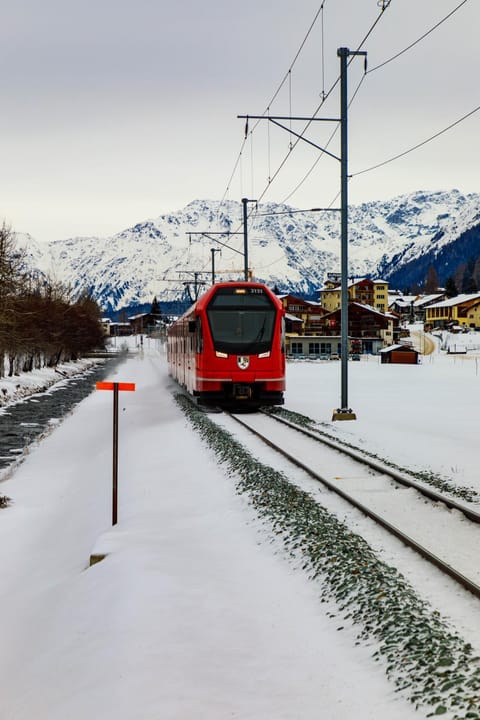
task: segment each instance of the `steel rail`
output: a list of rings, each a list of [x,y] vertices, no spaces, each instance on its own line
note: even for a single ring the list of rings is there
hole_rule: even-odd
[[[270,413],[262,413],[274,420],[283,424],[313,439],[326,445],[379,472],[386,474],[407,487],[413,488],[425,496],[434,501],[441,502],[451,509],[455,509],[461,512],[470,520],[476,523],[480,523],[480,513],[462,503],[444,495],[433,489],[411,478],[406,475],[391,468],[386,464],[364,455],[359,451],[347,447],[329,438],[324,438],[319,434],[297,425],[285,419]]]
[[[227,412],[223,413],[244,427],[274,450],[290,461],[293,465],[301,469],[313,478],[320,482],[388,531],[421,556],[458,583],[465,589],[472,593],[475,597],[480,599],[480,586],[464,575],[423,546],[407,535],[397,527],[353,497],[326,478],[322,476],[266,437],[259,431],[251,427],[237,416]],[[292,429],[304,432],[304,428],[297,428],[294,424],[286,422]],[[392,477],[389,469],[383,467],[381,472]],[[340,447],[334,447],[341,452],[345,451]],[[276,420],[275,416],[265,413],[271,418]],[[314,435],[312,439],[319,440]]]

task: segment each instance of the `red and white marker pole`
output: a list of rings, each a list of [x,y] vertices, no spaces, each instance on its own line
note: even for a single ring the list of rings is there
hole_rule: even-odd
[[[117,524],[118,504],[118,395],[119,391],[135,391],[135,383],[101,382],[96,382],[96,390],[113,390],[113,464],[112,487],[112,525]]]

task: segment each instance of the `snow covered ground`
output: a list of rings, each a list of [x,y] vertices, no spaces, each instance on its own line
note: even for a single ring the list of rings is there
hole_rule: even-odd
[[[371,647],[355,644],[356,631],[348,626],[338,632],[338,621],[326,615],[332,608],[319,602],[318,588],[286,560],[204,445],[173,400],[162,346],[147,338],[141,352],[126,359],[111,379],[136,383],[136,392],[120,395],[119,522],[111,529],[112,401],[110,392],[97,392],[86,399],[50,435],[30,450],[23,462],[3,475],[0,494],[12,498],[10,506],[0,511],[1,618],[0,675],[2,682],[0,720],[83,720],[90,716],[98,720],[185,720],[193,718],[258,720],[373,719],[405,720],[422,716],[389,684],[379,663],[373,663]],[[331,423],[331,413],[340,401],[340,363],[290,363],[288,367],[286,406],[328,425],[329,431],[403,464],[435,470],[480,490],[476,439],[480,384],[476,357],[436,354],[416,366],[381,365],[376,357],[349,365],[349,403],[359,418],[352,422]],[[452,621],[466,633],[478,622],[479,604],[433,574],[426,579],[425,593],[431,599],[445,592]],[[421,564],[407,551],[414,581],[424,574]],[[91,553],[108,551],[104,561],[88,567]]]

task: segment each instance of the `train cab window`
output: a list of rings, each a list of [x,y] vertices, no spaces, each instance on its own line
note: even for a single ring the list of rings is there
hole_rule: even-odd
[[[269,351],[271,347],[276,315],[276,309],[269,297],[261,288],[242,288],[240,293],[237,288],[219,288],[207,307],[207,315],[215,350],[231,354],[258,354]]]

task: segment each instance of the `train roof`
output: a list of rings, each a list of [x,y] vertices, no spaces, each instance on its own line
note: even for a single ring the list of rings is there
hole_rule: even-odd
[[[188,316],[196,309],[203,310],[219,288],[237,287],[242,288],[250,288],[254,287],[261,288],[266,292],[269,297],[278,308],[278,309],[283,310],[282,304],[280,300],[271,289],[267,287],[264,283],[248,281],[229,281],[225,282],[220,282],[213,285],[204,293],[200,296],[196,302],[186,311],[182,317]]]

